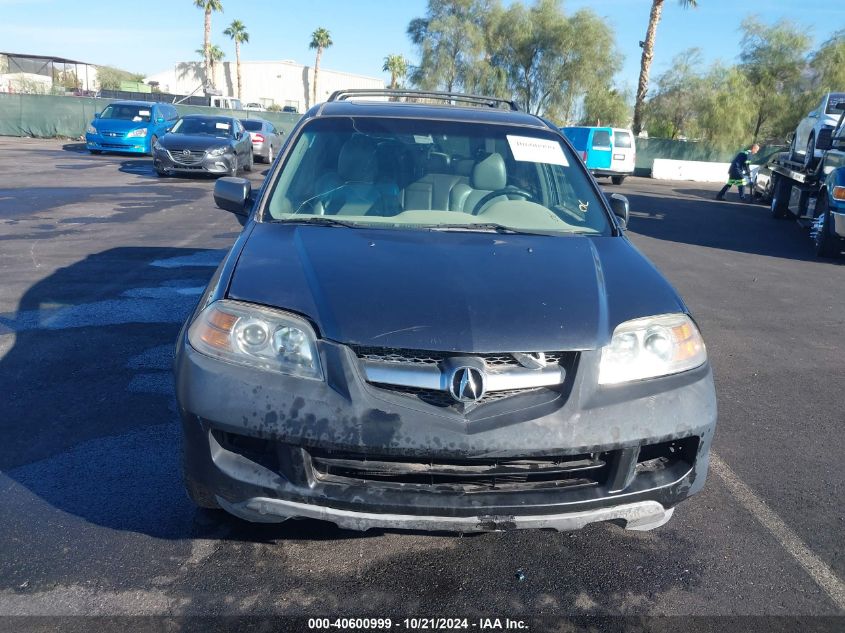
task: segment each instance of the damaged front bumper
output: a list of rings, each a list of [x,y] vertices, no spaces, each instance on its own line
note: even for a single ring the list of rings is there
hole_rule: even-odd
[[[305,380],[224,363],[195,352],[183,337],[176,354],[177,391],[184,434],[184,466],[187,479],[228,512],[252,522],[274,522],[296,517],[318,518],[348,529],[393,528],[464,532],[529,528],[578,529],[590,523],[611,521],[631,529],[652,529],[668,521],[675,505],[703,487],[716,419],[715,393],[709,365],[678,375],[608,388],[597,388],[598,352],[578,352],[563,384],[504,398],[470,411],[429,404],[411,394],[392,391],[367,382],[364,364],[350,347],[327,341],[318,342],[326,381]]]

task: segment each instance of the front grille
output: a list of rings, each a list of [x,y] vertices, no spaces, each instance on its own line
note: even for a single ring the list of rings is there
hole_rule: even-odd
[[[317,480],[353,483],[349,480],[378,483],[382,485],[468,492],[512,491],[542,488],[555,488],[598,485],[605,482],[608,468],[607,453],[590,453],[577,455],[519,459],[408,460],[403,458],[371,456],[337,452],[311,450],[310,455],[314,474]]]
[[[442,408],[459,408],[459,405],[448,392],[440,390],[418,388],[375,383],[376,387],[416,399],[430,405]],[[475,405],[488,404],[516,396],[540,392],[541,389],[514,389],[514,390],[487,392]]]
[[[465,353],[357,346],[352,348],[361,363],[369,383],[378,389],[410,398],[443,409],[451,409],[460,413],[467,413],[477,407],[521,395],[545,392],[550,401],[559,395],[564,378],[574,367],[578,352],[545,352],[545,369],[536,369],[527,367],[519,362],[517,356],[527,363],[531,361],[509,353]],[[444,386],[443,377],[447,383],[452,358],[477,359],[483,362],[488,384],[485,394],[478,401],[458,403]]]
[[[186,150],[173,149],[168,150],[171,160],[182,165],[194,165],[201,162],[205,155],[205,151],[188,150],[188,154],[183,153]]]
[[[510,354],[493,353],[489,354],[461,354],[457,353],[399,349],[395,348],[361,347],[354,347],[355,354],[363,361],[418,365],[436,365],[450,357],[459,356],[471,356],[483,359],[486,365],[493,371],[499,368],[520,367],[519,362]],[[560,363],[564,356],[562,352],[545,352],[547,364]]]
[[[111,138],[122,138],[126,135],[125,134],[124,132],[112,132],[109,131],[105,132],[100,132],[101,136]]]
[[[100,143],[101,147],[112,148],[123,149],[127,148],[127,145],[123,144],[107,143]]]

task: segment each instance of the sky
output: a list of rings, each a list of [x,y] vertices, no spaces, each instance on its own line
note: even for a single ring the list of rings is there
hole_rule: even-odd
[[[189,0],[113,0],[109,2],[82,0],[0,0],[0,51],[5,52],[57,56],[95,64],[106,64],[149,75],[172,68],[177,62],[199,59],[195,51],[203,45],[203,13]],[[425,16],[426,0],[309,0],[303,3],[286,0],[223,0],[224,14],[213,14],[212,41],[225,51],[227,59],[234,60],[234,44],[221,33],[234,18],[245,23],[251,41],[242,47],[242,60],[286,59],[309,65],[314,63],[314,52],[307,47],[314,28],[328,28],[335,44],[324,52],[322,63],[323,68],[388,79],[381,69],[386,54],[402,54],[414,64],[418,58],[404,31],[412,18]],[[739,53],[739,24],[744,16],[756,13],[768,23],[785,17],[807,29],[816,45],[827,39],[835,29],[845,27],[845,7],[827,0],[759,0],[741,3],[734,0],[700,0],[697,9],[683,9],[676,0],[666,0],[663,18],[658,29],[652,78],[669,68],[673,57],[690,47],[700,47],[705,65],[716,60],[733,63]],[[563,0],[565,13],[588,7],[606,19],[615,32],[617,44],[625,59],[622,71],[616,76],[617,86],[636,89],[641,51],[637,42],[644,39],[651,2],[647,0]]]

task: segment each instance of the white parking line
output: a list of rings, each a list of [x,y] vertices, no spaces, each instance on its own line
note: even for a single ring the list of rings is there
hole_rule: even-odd
[[[711,471],[718,476],[742,506],[752,514],[775,538],[781,545],[801,566],[810,576],[830,597],[840,610],[845,611],[845,584],[828,565],[809,549],[796,533],[789,528],[786,524],[755,492],[751,490],[719,456],[711,452]]]

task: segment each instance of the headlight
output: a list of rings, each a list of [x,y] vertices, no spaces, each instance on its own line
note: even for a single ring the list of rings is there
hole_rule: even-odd
[[[132,138],[145,137],[147,134],[147,130],[146,126],[141,128],[138,128],[127,133],[127,138]]]
[[[227,146],[223,146],[225,147],[220,147],[207,150],[207,156],[218,156],[222,155],[231,149]]]
[[[705,346],[697,327],[686,314],[670,314],[628,321],[615,328],[610,344],[602,349],[598,384],[609,385],[667,375],[692,369],[703,364],[707,358]]]
[[[221,300],[208,306],[189,328],[188,337],[190,344],[201,353],[235,363],[299,377],[322,380],[323,376],[316,345],[316,337],[311,327],[303,319],[287,313],[240,302]]]
[[[88,125],[86,129],[86,132],[90,134],[97,134],[98,130],[92,125]]]

